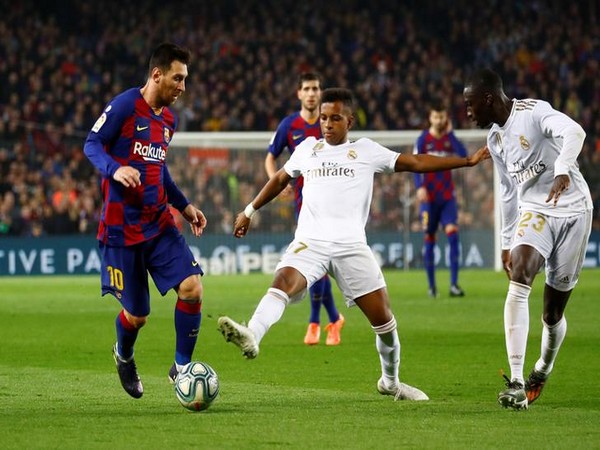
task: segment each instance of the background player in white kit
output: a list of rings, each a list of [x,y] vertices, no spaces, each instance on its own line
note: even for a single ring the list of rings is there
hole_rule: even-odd
[[[219,327],[225,338],[238,346],[246,358],[254,358],[258,355],[260,342],[270,327],[280,319],[287,305],[301,300],[309,286],[328,272],[333,275],[349,306],[357,305],[368,319],[376,335],[376,347],[380,358],[382,375],[377,384],[378,391],[384,395],[393,395],[396,399],[429,400],[425,393],[399,381],[400,343],[382,272],[366,242],[365,228],[372,196],[374,173],[407,171],[420,172],[442,170],[474,165],[489,157],[486,147],[481,149],[471,157],[439,157],[396,153],[368,139],[350,142],[347,135],[354,121],[354,103],[351,91],[340,88],[323,90],[319,119],[324,139],[308,138],[299,145],[284,166],[271,178],[254,199],[236,218],[233,235],[240,238],[247,233],[253,213],[277,196],[288,184],[291,179],[302,175],[304,179],[303,202],[294,239],[277,265],[274,281],[259,304],[246,328],[228,317],[219,317]]]
[[[492,125],[487,138],[487,145],[500,177],[502,189],[502,262],[510,280],[504,311],[505,338],[511,377],[506,377],[507,388],[499,393],[498,401],[503,406],[522,410],[538,398],[552,369],[567,328],[564,312],[569,297],[579,277],[591,229],[593,207],[589,189],[578,168],[576,160],[583,146],[585,133],[581,126],[564,114],[554,109],[545,101],[533,99],[511,100],[505,95],[500,75],[488,69],[482,69],[473,74],[464,87],[464,98],[468,116],[482,128]],[[533,280],[544,263],[546,280],[543,304],[541,354],[527,380],[524,381],[523,370],[529,325],[528,301]]]

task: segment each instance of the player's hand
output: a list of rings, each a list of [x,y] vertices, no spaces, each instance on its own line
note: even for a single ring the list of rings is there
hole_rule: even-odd
[[[467,157],[467,166],[471,167],[476,165],[480,162],[491,158],[488,147],[486,146],[480,148],[472,155]]]
[[[246,235],[249,229],[251,220],[245,215],[244,210],[238,214],[234,223],[234,229],[233,233],[236,238],[240,238]]]
[[[568,175],[559,175],[554,178],[553,185],[545,202],[547,203],[553,199],[553,206],[556,206],[561,194],[570,187],[570,179]]]
[[[416,190],[416,198],[418,202],[423,203],[429,202],[428,201],[428,193],[426,188],[422,186]]]
[[[511,275],[512,269],[510,257],[510,250],[502,250],[501,255],[501,257],[503,268],[507,275],[510,281]]]
[[[124,185],[126,187],[130,187],[134,188],[141,185],[141,177],[140,172],[136,169],[132,167],[128,166],[122,166],[117,169],[113,175],[113,179]]]
[[[189,203],[182,212],[183,217],[190,223],[190,228],[193,234],[197,237],[201,235],[207,224],[207,221],[202,211],[190,204]]]

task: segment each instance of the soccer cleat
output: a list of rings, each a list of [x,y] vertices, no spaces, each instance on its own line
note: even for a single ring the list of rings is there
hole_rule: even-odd
[[[546,382],[548,376],[541,373],[533,369],[530,374],[528,378],[525,382],[525,390],[527,398],[529,404],[533,403],[540,395],[543,388]]]
[[[510,380],[504,373],[502,375],[506,381],[507,388],[498,394],[498,403],[505,408],[512,408],[516,410],[528,409],[528,401],[524,386],[522,383],[517,380]]]
[[[377,385],[378,392],[382,395],[387,395],[394,396],[395,401],[401,400],[424,401],[429,400],[429,397],[422,391],[416,388],[411,386],[404,383],[400,383],[399,386],[395,386],[392,388],[387,388],[384,383],[383,378],[379,378]]]
[[[143,386],[139,377],[133,355],[129,360],[125,360],[119,356],[117,349],[117,344],[115,343],[112,350],[118,373],[123,389],[131,396],[135,398],[141,398],[143,394]]]
[[[437,298],[438,296],[437,289],[435,288],[429,288],[428,292],[428,296],[431,298]]]
[[[457,285],[451,285],[449,293],[450,297],[464,297],[465,295],[464,291]]]
[[[178,371],[175,363],[174,362],[170,369],[168,375],[169,382],[172,384],[175,384],[176,379],[179,373]]]
[[[340,344],[341,340],[341,331],[345,323],[345,319],[342,314],[339,314],[339,318],[337,321],[329,323],[325,328],[327,332],[326,345],[331,346],[335,346]]]
[[[259,349],[252,331],[247,327],[234,321],[228,317],[224,316],[218,319],[218,327],[227,342],[231,342],[240,348],[244,357],[248,359],[255,359],[259,352]]]
[[[307,345],[315,345],[319,343],[320,337],[320,325],[317,323],[311,322],[308,326],[304,339],[304,343]]]

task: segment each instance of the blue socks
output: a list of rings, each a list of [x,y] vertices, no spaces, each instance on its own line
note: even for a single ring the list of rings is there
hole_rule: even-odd
[[[176,343],[175,362],[179,365],[183,365],[188,364],[191,360],[194,349],[196,344],[201,322],[201,302],[191,303],[182,301],[181,299],[177,299],[174,316],[175,329],[176,333]]]
[[[449,246],[450,273],[450,281],[452,286],[457,285],[458,280],[459,260],[459,240],[457,231],[447,234],[447,238]]]
[[[139,330],[132,325],[126,318],[123,309],[116,318],[117,349],[119,356],[125,360],[129,360],[133,356],[134,350],[133,348],[138,335]]]
[[[325,275],[325,276],[313,284],[314,285],[310,288],[311,306],[311,312],[309,322],[314,323],[320,323],[320,313],[321,303],[325,308],[329,317],[329,321],[333,323],[339,320],[339,313],[335,305],[332,290],[331,282],[329,276]]]
[[[436,288],[435,275],[435,270],[434,251],[436,243],[435,239],[426,236],[424,244],[424,265],[428,280],[429,288],[433,290],[437,289]]]

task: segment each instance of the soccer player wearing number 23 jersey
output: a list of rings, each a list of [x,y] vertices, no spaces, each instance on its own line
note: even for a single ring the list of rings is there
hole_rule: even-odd
[[[146,323],[150,310],[148,273],[163,296],[173,288],[178,296],[175,307],[175,361],[169,371],[169,379],[173,382],[180,368],[190,362],[196,343],[201,320],[202,286],[199,277],[203,272],[176,226],[168,204],[177,208],[189,223],[193,234],[199,237],[207,223],[202,212],[190,203],[172,179],[166,164],[168,145],[177,126],[177,119],[169,107],[184,91],[190,52],[171,43],[163,43],[156,48],[150,58],[148,77],[145,86],[127,90],[110,101],[88,135],[84,148],[85,154],[102,176],[103,207],[97,236],[102,260],[101,273],[102,295],[109,293],[118,299],[123,307],[116,319],[117,341],[112,350],[121,383],[126,392],[136,399],[143,395],[143,386],[139,377],[134,359],[134,346],[140,328]]]
[[[538,398],[554,366],[555,360],[567,332],[567,324],[564,312],[571,293],[578,280],[591,230],[592,216],[592,200],[588,186],[579,170],[576,160],[583,147],[585,132],[579,124],[563,113],[552,108],[549,103],[538,99],[509,99],[504,92],[501,77],[490,69],[481,69],[473,74],[465,86],[464,97],[468,116],[481,127],[491,127],[487,137],[487,144],[501,183],[502,236],[502,262],[510,281],[504,309],[505,342],[511,373],[510,378],[506,376],[507,388],[499,393],[498,400],[502,406],[517,409],[525,409]],[[545,265],[545,278],[542,323],[541,353],[526,381],[523,373],[529,326],[529,309],[528,301],[536,274]]]

